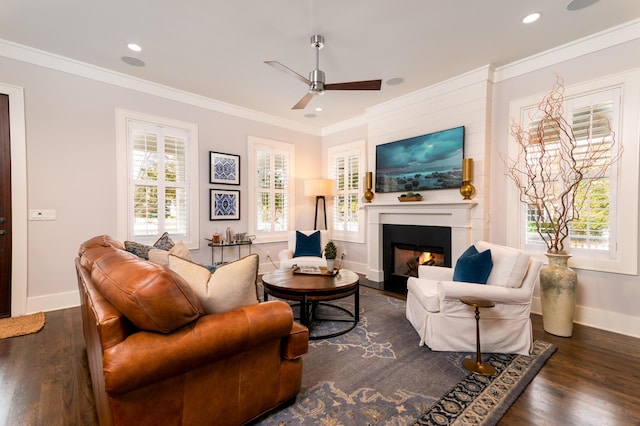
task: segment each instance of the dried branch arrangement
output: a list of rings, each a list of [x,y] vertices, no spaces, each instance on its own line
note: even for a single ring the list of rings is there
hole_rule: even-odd
[[[542,114],[542,118],[533,120],[536,125],[529,132],[513,119],[509,131],[519,146],[518,155],[514,159],[503,157],[507,170],[507,174],[515,183],[519,191],[520,201],[528,206],[530,216],[529,220],[534,221],[537,232],[546,244],[548,253],[560,254],[566,253],[564,243],[569,234],[569,225],[572,220],[579,218],[579,213],[587,197],[592,182],[606,175],[609,167],[617,161],[622,153],[622,145],[615,145],[615,135],[607,118],[591,112],[589,115],[591,122],[587,128],[587,133],[576,137],[573,127],[564,117],[564,81],[558,76],[552,89],[538,105],[538,109]],[[591,130],[595,128],[606,130],[594,136]]]

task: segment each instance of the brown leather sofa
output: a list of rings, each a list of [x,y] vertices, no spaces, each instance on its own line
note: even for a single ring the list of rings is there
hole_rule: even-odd
[[[95,401],[100,425],[240,425],[252,420],[280,405],[294,400],[301,388],[302,358],[308,348],[308,329],[293,321],[292,309],[285,302],[273,301],[253,305],[218,314],[205,315],[197,299],[184,280],[173,271],[153,264],[125,251],[121,242],[107,236],[97,236],[83,243],[75,262],[81,299],[84,335]]]

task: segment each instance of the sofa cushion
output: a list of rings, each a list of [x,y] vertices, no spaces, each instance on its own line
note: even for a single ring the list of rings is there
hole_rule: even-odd
[[[453,281],[486,284],[493,266],[491,251],[487,250],[480,252],[472,244],[458,259],[454,270]]]
[[[481,251],[490,249],[494,265],[487,280],[487,284],[494,285],[499,285],[512,288],[518,288],[520,287],[528,269],[530,255],[526,252],[509,247],[494,244],[484,241],[478,241],[475,245],[478,250]]]
[[[169,259],[168,261],[169,254],[172,254],[187,260],[191,260],[191,256],[189,250],[182,240],[180,240],[168,251],[161,249],[153,248],[149,250],[148,256],[150,262],[163,266],[168,266]]]
[[[207,314],[224,312],[245,306],[259,303],[257,290],[258,254],[252,254],[233,262],[219,266],[212,274],[206,267],[169,254],[169,268],[181,275],[194,291]]]
[[[170,270],[143,260],[132,254],[122,250],[112,249],[110,253],[105,253],[94,262],[91,272],[91,277],[96,287],[102,295],[137,327],[143,330],[168,333],[196,319],[204,313],[202,307],[190,286],[176,273]]]
[[[322,250],[320,246],[321,235],[319,230],[308,235],[305,234],[299,231],[296,231],[296,242],[295,251],[293,257],[311,256],[318,257],[322,257]]]

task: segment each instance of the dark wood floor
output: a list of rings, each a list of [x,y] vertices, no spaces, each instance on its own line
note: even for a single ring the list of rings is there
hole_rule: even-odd
[[[572,338],[555,337],[543,331],[541,317],[532,315],[535,338],[555,343],[558,349],[502,419],[499,425],[640,425],[640,340],[576,324]],[[83,342],[80,308],[73,308],[48,313],[44,330],[32,335],[0,340],[0,425],[97,425]]]

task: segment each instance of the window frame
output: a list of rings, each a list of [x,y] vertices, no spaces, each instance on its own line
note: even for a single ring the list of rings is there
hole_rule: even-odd
[[[248,136],[248,168],[250,175],[247,183],[247,187],[249,196],[248,201],[248,232],[256,237],[253,244],[288,241],[288,232],[295,229],[295,145],[291,143],[278,141],[254,136]],[[287,229],[283,231],[277,231],[265,232],[257,230],[257,215],[256,211],[257,205],[254,195],[257,193],[256,176],[253,172],[257,170],[257,157],[256,155],[258,150],[274,153],[286,154],[288,160],[287,175],[287,187],[286,191],[287,201]]]
[[[634,71],[565,87],[565,100],[569,102],[610,90],[620,89],[620,104],[613,107],[618,109],[619,131],[616,135],[616,143],[624,147],[624,151],[619,161],[609,172],[611,179],[615,179],[616,190],[611,193],[612,202],[615,196],[615,205],[611,207],[611,229],[617,234],[614,239],[615,247],[611,247],[612,257],[599,256],[602,252],[568,248],[572,256],[570,263],[572,267],[579,269],[637,275],[638,203],[638,193],[636,185],[638,181],[638,114],[640,110],[638,102],[634,102],[640,93],[640,71]],[[546,245],[535,246],[525,244],[526,224],[526,205],[520,201],[518,192],[512,181],[507,182],[507,229],[517,232],[508,232],[507,241],[510,246],[521,248],[530,252],[539,258],[545,260]],[[516,117],[523,124],[523,112],[537,105],[544,93],[510,102],[509,111],[511,117]],[[512,135],[508,135],[508,158],[516,158],[518,147]]]
[[[335,211],[336,205],[335,198],[331,209],[330,224],[332,239],[340,241],[363,243],[365,242],[366,228],[365,212],[362,206],[362,200],[366,167],[365,163],[366,159],[366,142],[364,139],[349,143],[328,148],[327,153],[328,162],[327,167],[327,176],[331,179],[338,181],[335,172],[335,163],[338,158],[345,158],[356,154],[359,158],[358,165],[358,188],[355,190],[339,190],[336,184],[336,197],[342,193],[346,195],[355,193],[358,201],[358,219],[359,227],[358,231],[337,231],[335,228]]]
[[[151,245],[165,230],[161,227],[158,231],[158,235],[151,237],[135,237],[130,234],[130,223],[132,216],[131,193],[134,180],[130,173],[129,164],[131,152],[129,141],[129,129],[128,122],[133,121],[176,130],[188,134],[185,159],[187,166],[187,181],[185,185],[189,200],[187,204],[188,214],[187,235],[176,237],[182,240],[189,249],[199,249],[199,191],[198,146],[198,124],[186,122],[134,111],[116,108],[116,167],[117,191],[116,214],[116,232],[117,238],[123,241],[130,240]]]

